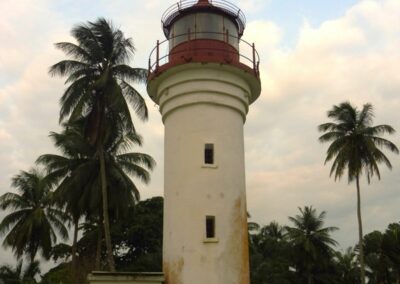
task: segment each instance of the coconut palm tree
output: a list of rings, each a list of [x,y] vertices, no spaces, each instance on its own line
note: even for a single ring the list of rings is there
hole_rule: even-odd
[[[12,187],[17,188],[17,193],[10,192],[6,193],[0,197],[0,209],[10,209],[13,211],[5,217],[0,224],[0,235],[7,234],[2,245],[11,248],[18,259],[24,254],[28,255],[32,264],[38,251],[45,257],[48,258],[53,244],[57,241],[56,232],[65,240],[68,236],[67,228],[63,225],[66,218],[65,214],[54,206],[51,196],[51,184],[38,169],[31,169],[29,172],[22,171],[12,179]]]
[[[275,221],[273,221],[269,224],[267,225],[262,228],[261,227],[260,233],[264,238],[266,237],[271,238],[277,241],[281,241],[284,239],[285,235],[285,228]]]
[[[117,127],[133,132],[134,128],[128,106],[128,101],[138,116],[143,120],[147,119],[148,113],[144,99],[132,86],[132,82],[146,82],[147,70],[139,68],[133,68],[127,65],[135,50],[131,39],[125,37],[121,31],[113,27],[111,23],[100,17],[97,21],[79,25],[72,29],[72,35],[78,43],[62,42],[55,45],[73,59],[64,60],[52,66],[49,71],[51,75],[67,76],[66,84],[69,84],[61,99],[60,121],[73,121],[85,117],[85,136],[91,145],[96,146],[96,153],[100,160],[99,170],[101,174],[102,201],[104,229],[109,267],[111,271],[116,270],[112,254],[108,212],[107,185],[104,144],[111,129]]]
[[[380,180],[380,171],[378,165],[383,162],[390,170],[392,167],[390,161],[381,150],[385,149],[397,154],[399,153],[398,148],[390,141],[381,137],[384,133],[392,134],[396,131],[389,125],[381,125],[373,126],[373,106],[366,103],[360,111],[348,102],[345,102],[334,106],[328,113],[328,117],[334,121],[319,125],[318,130],[325,133],[319,137],[319,142],[331,142],[327,152],[325,163],[333,160],[330,175],[334,174],[335,180],[340,179],[346,171],[349,183],[355,181],[357,190],[357,209],[360,253],[359,256],[361,268],[361,278],[362,284],[365,284],[365,271],[361,209],[360,186],[359,181],[363,173],[366,177],[369,184],[371,179],[375,174]]]
[[[43,155],[38,158],[37,162],[45,165],[53,179],[62,179],[55,193],[56,200],[70,212],[75,222],[75,227],[72,257],[74,268],[75,262],[78,221],[83,216],[98,216],[102,197],[99,187],[101,177],[98,170],[100,161],[95,154],[95,147],[91,146],[84,137],[81,121],[66,126],[62,133],[50,133],[55,144],[62,152],[64,156],[49,154]],[[135,152],[127,152],[131,147],[142,144],[142,138],[134,132],[121,131],[116,127],[105,144],[106,175],[108,182],[107,192],[109,203],[109,209],[115,218],[126,215],[128,211],[140,198],[139,190],[129,176],[137,177],[146,183],[150,180],[148,170],[153,169],[155,162],[149,155]]]
[[[326,216],[325,210],[318,214],[315,208],[306,206],[303,208],[299,208],[300,214],[288,219],[293,223],[293,227],[286,226],[286,235],[292,246],[292,250],[294,254],[296,272],[305,277],[308,284],[314,283],[317,278],[316,271],[328,264],[333,254],[332,246],[334,246],[338,243],[329,235],[337,229],[336,227],[324,227],[324,220]]]

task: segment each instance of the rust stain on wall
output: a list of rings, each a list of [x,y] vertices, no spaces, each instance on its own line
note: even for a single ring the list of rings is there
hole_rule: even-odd
[[[240,278],[238,283],[243,284],[249,284],[250,280],[249,269],[249,262],[248,239],[247,212],[245,202],[245,198],[246,197],[242,196],[235,200],[233,211],[234,216],[233,219],[233,226],[234,230],[233,234],[237,243],[237,248],[241,251],[238,251],[239,262],[240,272]]]
[[[165,276],[165,284],[183,284],[182,279],[182,272],[184,264],[184,260],[182,256],[179,260],[171,262],[164,262],[163,264],[163,268]]]

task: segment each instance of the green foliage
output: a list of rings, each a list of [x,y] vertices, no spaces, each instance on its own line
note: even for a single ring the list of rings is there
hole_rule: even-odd
[[[360,284],[360,274],[357,259],[357,255],[355,251],[352,247],[348,247],[345,252],[335,252],[334,260],[336,264],[337,273],[340,280],[340,283],[345,284]]]
[[[293,273],[289,270],[291,263],[289,255],[290,251],[290,247],[289,243],[285,237],[285,229],[276,222],[272,222],[268,225],[263,227],[255,233],[254,232],[250,234],[250,250],[251,284],[258,284],[266,283],[277,284],[282,284],[291,283],[290,281]]]
[[[128,218],[118,220],[112,227],[112,234],[114,242],[114,255],[116,255],[116,264],[119,269],[125,271],[135,271],[139,272],[154,271],[161,271],[162,255],[163,204],[163,197],[155,197],[138,203],[134,208],[132,208]]]
[[[70,267],[69,263],[63,263],[51,269],[45,274],[43,276],[41,280],[40,284],[74,284],[72,280],[71,275]]]
[[[360,265],[358,258],[359,250],[358,245],[354,248],[350,247],[343,252],[333,250],[332,246],[336,243],[329,235],[332,230],[322,227],[323,216],[310,207],[301,208],[301,214],[290,218],[295,226],[296,232],[293,236],[289,226],[283,227],[274,222],[257,230],[252,230],[250,234],[250,271],[252,284],[265,284],[282,283],[295,284],[311,283],[320,284],[361,284]],[[364,241],[368,284],[390,284],[399,283],[400,279],[399,269],[400,223],[391,223],[384,232],[374,231],[365,236]],[[316,245],[322,241],[325,245]],[[321,238],[321,232],[325,236]],[[326,238],[331,240],[326,242]]]
[[[385,232],[374,231],[364,236],[364,243],[365,257],[367,268],[367,274],[371,284],[390,283],[394,283],[400,280],[399,267],[399,252],[400,244],[399,240],[400,226],[399,224],[394,223],[389,225]]]

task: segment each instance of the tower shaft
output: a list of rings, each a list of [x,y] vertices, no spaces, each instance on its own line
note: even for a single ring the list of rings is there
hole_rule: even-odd
[[[199,1],[195,4],[191,1],[183,0],[167,10],[161,19],[167,40],[169,53],[160,56],[160,47],[163,43],[158,42],[150,55],[149,64],[148,91],[153,101],[159,105],[165,127],[164,207],[163,268],[167,284],[249,284],[249,258],[247,221],[243,127],[250,104],[258,98],[261,90],[258,53],[253,45],[241,40],[245,25],[245,17],[241,10],[232,4],[225,1]],[[250,53],[243,54],[243,46],[250,48]]]
[[[187,64],[174,74],[163,78],[158,90],[160,108],[165,126],[165,186],[163,265],[167,284],[233,284],[249,283],[248,243],[245,183],[243,124],[247,111],[250,88],[244,80],[233,72],[229,66],[223,68],[218,65]],[[207,161],[207,147],[212,147],[212,161]]]

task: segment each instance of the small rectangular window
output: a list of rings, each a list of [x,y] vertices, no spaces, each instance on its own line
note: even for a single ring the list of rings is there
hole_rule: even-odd
[[[212,144],[205,144],[204,155],[204,163],[207,164],[214,164],[214,145]]]
[[[215,216],[206,216],[206,238],[215,238]]]

